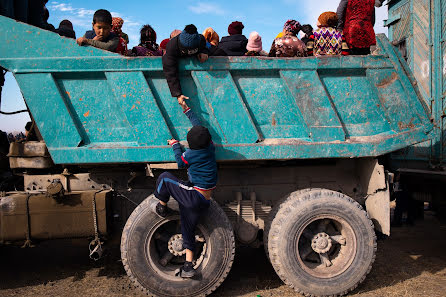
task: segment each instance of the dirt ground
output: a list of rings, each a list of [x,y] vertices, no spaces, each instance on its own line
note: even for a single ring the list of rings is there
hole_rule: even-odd
[[[133,289],[129,283],[119,258],[119,247],[109,249],[108,257],[97,262],[89,260],[85,241],[55,241],[43,243],[34,248],[26,249],[7,247],[0,247],[0,296],[140,296],[139,291]],[[425,213],[425,220],[417,221],[414,226],[405,226],[393,229],[391,238],[379,240],[377,256],[373,269],[363,284],[353,292],[350,296],[399,296],[446,296],[446,222],[439,222],[431,213]],[[282,283],[269,263],[262,249],[241,248],[237,250],[235,262],[227,279],[212,296],[260,296],[264,297],[275,296],[300,296],[291,289]]]

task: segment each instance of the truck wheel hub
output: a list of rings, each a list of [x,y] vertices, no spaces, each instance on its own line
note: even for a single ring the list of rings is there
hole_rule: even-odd
[[[186,251],[183,247],[183,239],[181,234],[175,234],[169,239],[168,244],[168,248],[171,253],[175,256],[180,256],[184,255]]]
[[[320,254],[323,253],[327,253],[330,249],[332,247],[332,243],[330,238],[326,233],[322,232],[315,235],[312,240],[312,245],[311,243],[312,248],[315,252]]]

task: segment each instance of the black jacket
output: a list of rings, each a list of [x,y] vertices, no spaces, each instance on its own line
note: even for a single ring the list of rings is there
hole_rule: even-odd
[[[246,47],[248,42],[248,40],[244,35],[240,34],[236,34],[236,35],[227,36],[222,38],[218,46],[221,49],[228,55],[226,56],[243,56],[247,51]]]
[[[190,49],[182,47],[179,41],[179,36],[174,37],[167,43],[165,55],[162,57],[163,69],[172,97],[177,97],[183,94],[180,83],[178,69],[178,63],[180,58],[185,57],[190,57],[195,56],[199,53],[210,54],[206,46],[206,42],[204,37],[200,35],[201,38],[199,47],[195,49]]]
[[[227,56],[227,54],[221,49],[217,46],[211,45],[209,49],[208,48],[209,52],[209,56]]]

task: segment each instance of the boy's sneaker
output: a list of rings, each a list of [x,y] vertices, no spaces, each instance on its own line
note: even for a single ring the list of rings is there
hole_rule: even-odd
[[[152,212],[156,213],[159,217],[164,218],[168,216],[170,212],[169,208],[168,207],[161,204],[160,204],[159,200],[155,199],[152,199],[149,204],[149,208],[150,208]]]
[[[156,206],[155,210],[158,215],[164,218],[167,217],[168,213],[169,213],[167,205],[166,206],[161,204],[162,203],[158,203]]]
[[[183,266],[176,271],[175,276],[177,276],[183,278],[191,278],[195,276],[196,272],[194,268],[192,263],[186,261]]]

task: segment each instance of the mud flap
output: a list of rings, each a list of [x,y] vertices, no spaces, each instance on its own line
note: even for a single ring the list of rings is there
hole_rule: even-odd
[[[390,235],[390,194],[384,166],[380,165],[376,159],[365,159],[360,162],[360,173],[359,171],[362,186],[367,198],[365,202],[366,210],[374,224],[376,230],[386,235]]]

